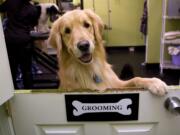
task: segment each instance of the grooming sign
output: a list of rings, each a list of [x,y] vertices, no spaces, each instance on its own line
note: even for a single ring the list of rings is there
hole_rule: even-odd
[[[91,94],[83,95],[85,94],[79,95],[65,95],[66,107],[67,120],[70,121],[115,121],[134,120],[138,120],[138,112],[139,100],[139,96],[138,92],[133,94]]]

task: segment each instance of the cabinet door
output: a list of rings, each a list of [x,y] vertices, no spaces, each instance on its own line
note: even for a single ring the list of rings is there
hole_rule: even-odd
[[[1,105],[13,96],[14,89],[12,81],[12,78],[9,65],[8,57],[6,49],[6,46],[4,36],[2,25],[1,18],[0,19],[0,105]]]
[[[135,92],[139,94],[139,103],[138,120],[126,121],[109,121],[81,122],[71,122],[67,121],[66,114],[65,95],[61,93],[41,93],[17,94],[12,98],[11,103],[11,109],[13,120],[14,128],[17,135],[180,135],[180,129],[179,127],[180,123],[180,117],[173,114],[168,111],[164,108],[164,102],[168,96],[175,96],[180,98],[180,89],[178,90],[172,91],[165,97],[158,97],[151,94],[148,91],[144,92]],[[120,93],[113,93],[116,94],[122,94]],[[83,92],[78,94],[84,94]],[[99,92],[98,95],[102,95]],[[112,99],[112,94],[110,98]]]

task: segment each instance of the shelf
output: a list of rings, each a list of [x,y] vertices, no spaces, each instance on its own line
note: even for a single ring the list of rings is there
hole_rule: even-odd
[[[163,43],[166,44],[176,45],[180,45],[180,38],[176,39],[170,40],[164,40]]]
[[[167,49],[168,46],[173,46],[175,47],[180,46],[180,29],[176,28],[177,29],[176,32],[174,27],[172,27],[168,28],[173,30],[171,31],[167,32],[167,28],[166,26],[168,21],[168,25],[170,22],[173,26],[174,22],[179,22],[180,20],[180,14],[174,14],[174,16],[170,14],[168,14],[168,10],[169,10],[168,6],[169,2],[168,1],[170,0],[163,0],[162,3],[162,27],[161,38],[160,55],[160,73],[163,74],[163,69],[176,69],[180,70],[180,66],[172,64],[173,63],[169,60],[168,62],[167,59],[164,57],[166,57]],[[178,6],[176,3],[172,3],[174,4]],[[180,8],[176,9],[175,7],[175,10],[177,10]],[[177,0],[178,2],[180,1],[178,0]],[[173,2],[175,2],[174,0]]]
[[[170,19],[174,20],[178,19],[176,20],[180,19],[180,16],[164,16],[165,19],[169,19],[172,20]]]
[[[172,64],[171,61],[163,61],[165,62],[161,65],[163,69],[180,69],[180,66]]]

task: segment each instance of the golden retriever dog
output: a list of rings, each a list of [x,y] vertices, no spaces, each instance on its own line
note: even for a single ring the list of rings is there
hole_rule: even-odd
[[[57,54],[59,65],[60,70],[59,71],[59,75],[61,83],[61,87],[65,89],[90,89],[97,90],[116,89],[124,87],[139,87],[144,88],[150,90],[154,94],[159,95],[163,95],[167,93],[167,87],[164,82],[157,78],[146,78],[136,77],[132,79],[125,81],[119,79],[112,69],[110,64],[107,63],[105,49],[104,50],[102,35],[104,27],[103,20],[102,22],[101,18],[92,11],[88,9],[83,10],[77,10],[69,11],[59,18],[53,23],[49,38],[49,43],[53,46],[57,48]]]

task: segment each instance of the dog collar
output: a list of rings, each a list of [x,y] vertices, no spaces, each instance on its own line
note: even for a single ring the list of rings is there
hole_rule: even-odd
[[[100,78],[99,76],[95,74],[93,77],[94,82],[98,84],[102,82],[101,76]]]

